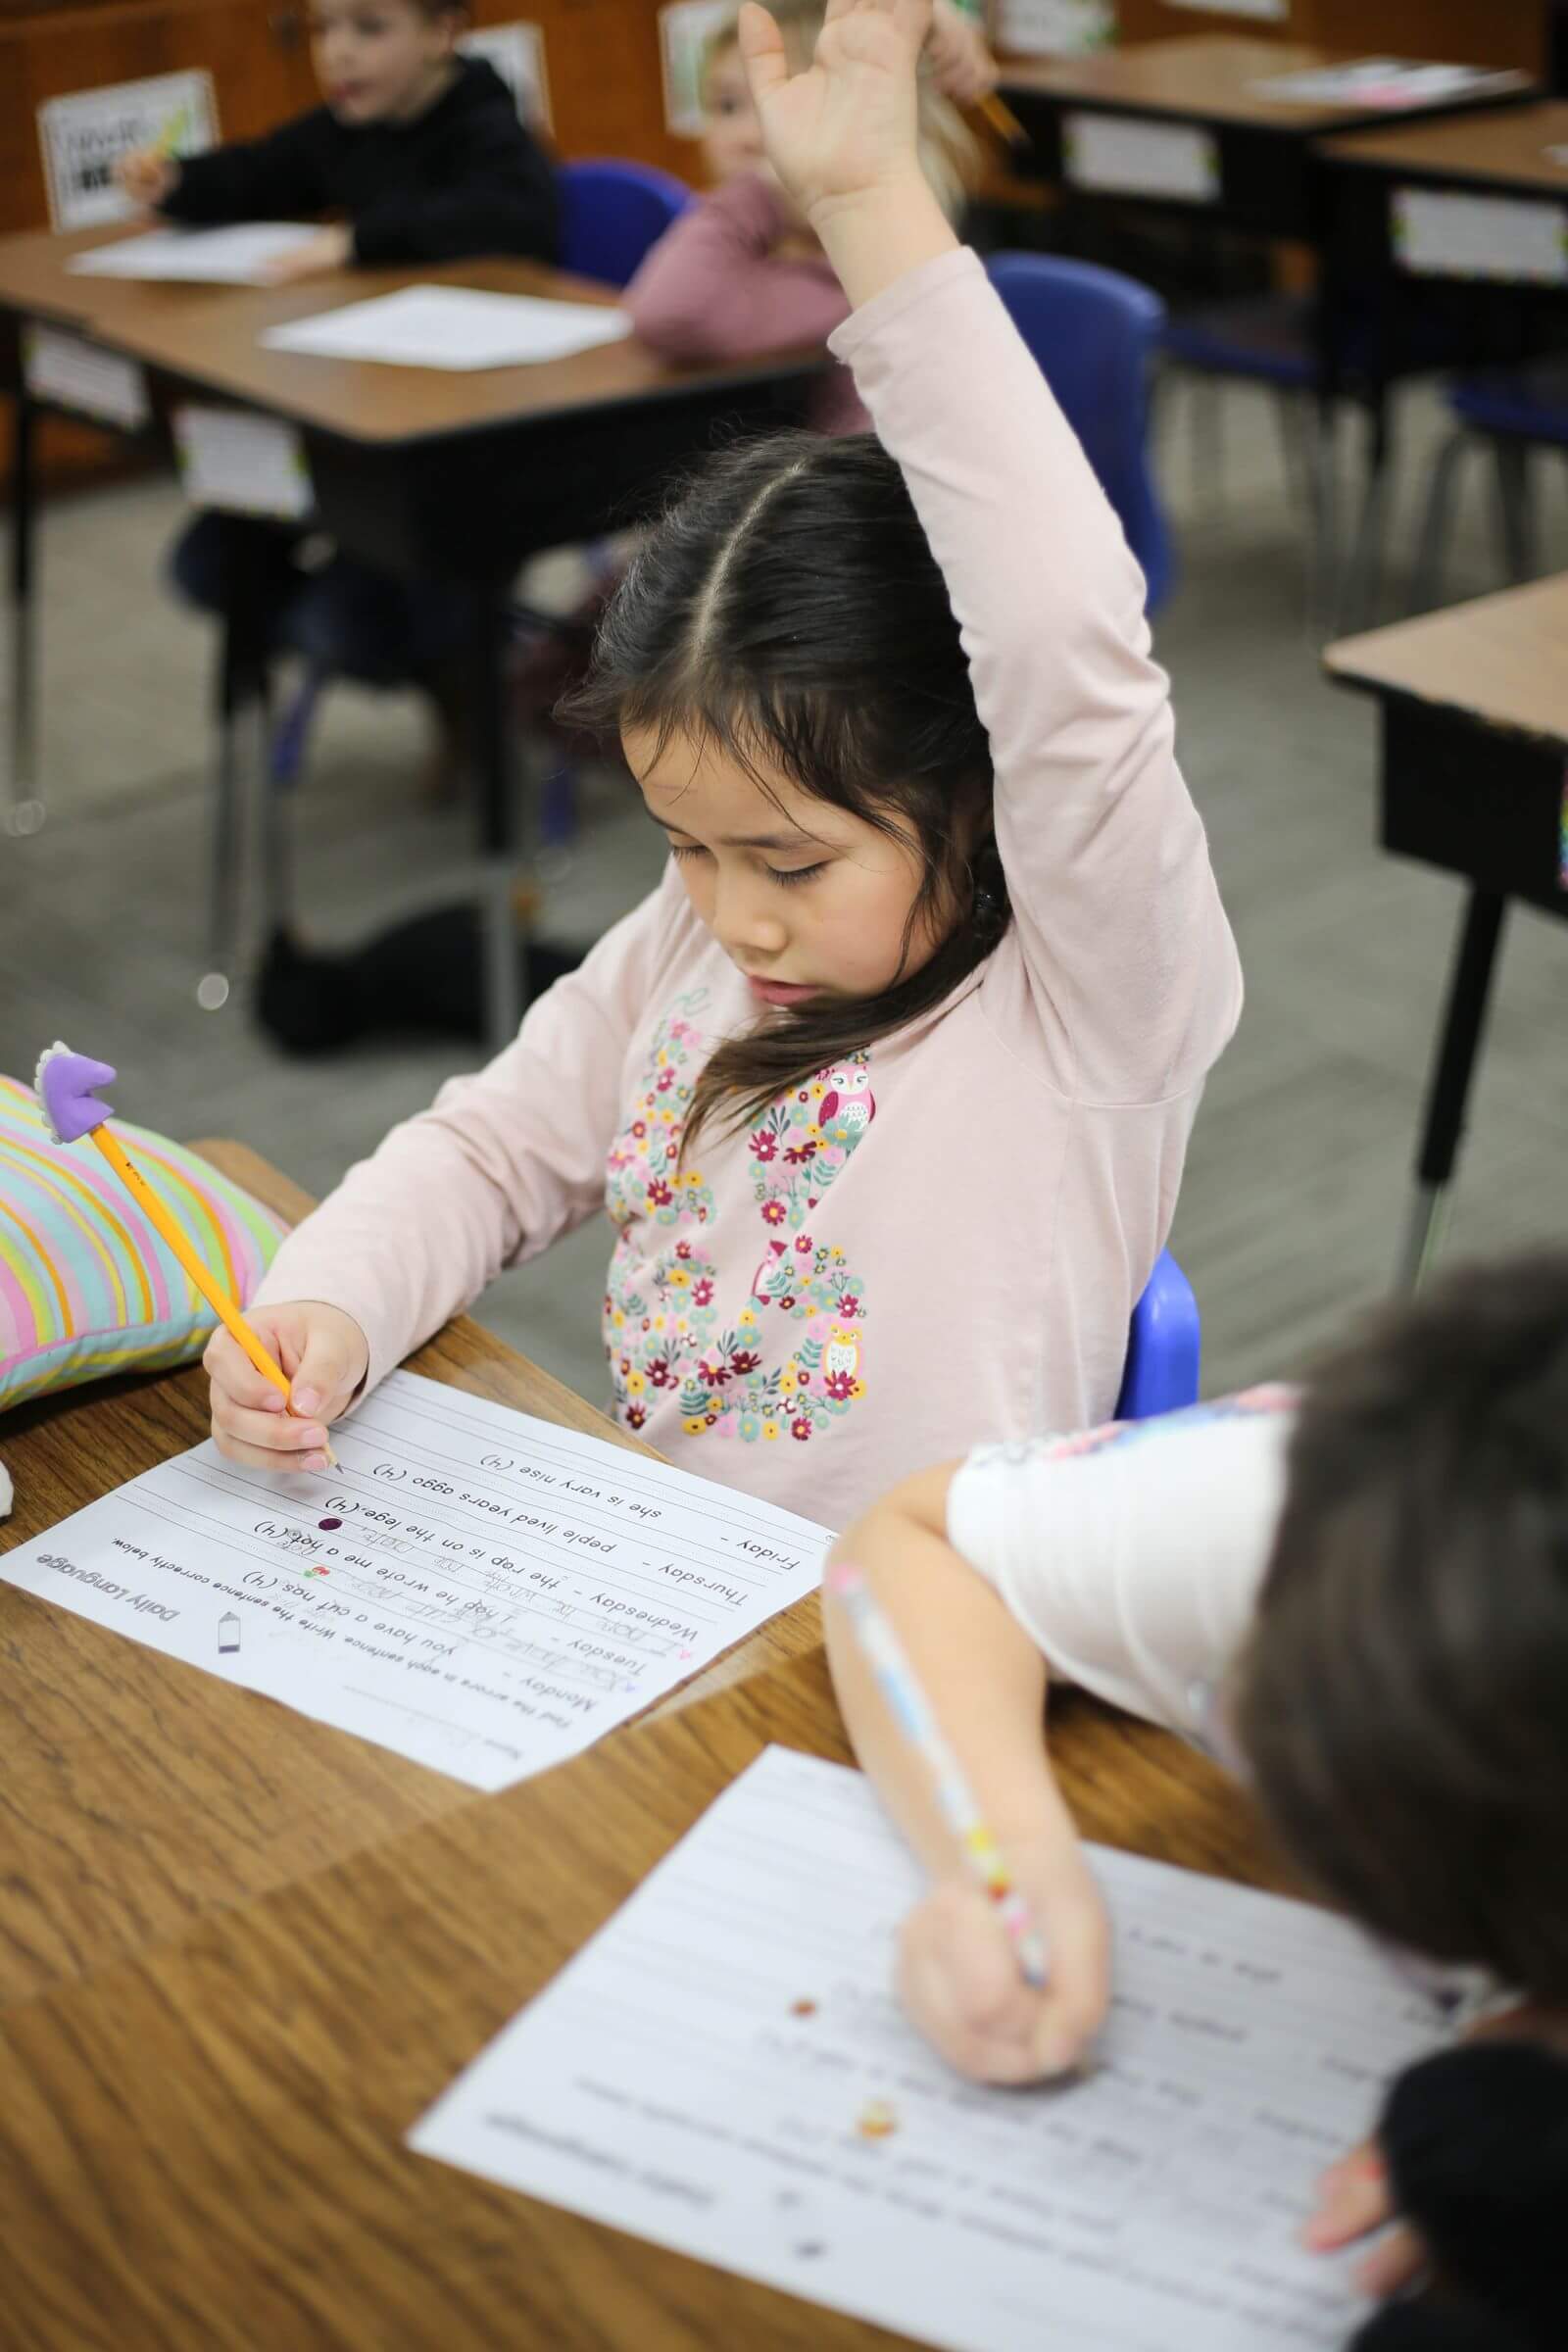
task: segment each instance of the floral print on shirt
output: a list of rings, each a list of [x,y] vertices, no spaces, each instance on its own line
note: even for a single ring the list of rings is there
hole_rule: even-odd
[[[829,1067],[770,1105],[747,1134],[760,1260],[746,1301],[718,1300],[718,1279],[707,1237],[717,1215],[714,1198],[699,1167],[680,1168],[681,1136],[709,1042],[691,1018],[707,1002],[704,989],[684,996],[655,1033],[632,1115],[607,1155],[607,1208],[618,1230],[605,1300],[604,1327],[617,1416],[632,1430],[643,1428],[655,1400],[672,1399],[688,1435],[808,1443],[863,1397],[864,1292],[840,1247],[813,1238],[813,1214],[875,1118],[867,1054]],[[649,1226],[668,1237],[658,1249]],[[794,1343],[781,1361],[780,1341]]]

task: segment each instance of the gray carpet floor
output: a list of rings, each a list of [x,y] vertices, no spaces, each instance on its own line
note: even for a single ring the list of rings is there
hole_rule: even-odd
[[[1224,480],[1196,479],[1184,399],[1167,404],[1159,462],[1182,554],[1181,584],[1158,620],[1157,647],[1172,675],[1185,771],[1203,814],[1248,972],[1249,1003],[1239,1038],[1209,1082],[1173,1236],[1203,1308],[1207,1391],[1297,1368],[1392,1280],[1425,1075],[1460,898],[1453,882],[1384,858],[1375,845],[1375,739],[1372,708],[1324,685],[1303,610],[1303,521],[1285,482],[1272,416],[1253,395],[1230,392],[1223,416]],[[237,999],[216,1015],[198,1009],[206,886],[207,631],[172,606],[158,584],[159,557],[182,511],[175,490],[161,480],[82,495],[48,512],[43,536],[44,739],[50,821],[30,840],[0,839],[0,1068],[27,1076],[40,1046],[60,1035],[119,1065],[118,1108],[175,1135],[229,1133],[254,1145],[318,1193],[464,1059],[451,1047],[370,1049],[322,1065],[287,1059],[256,1032]],[[339,689],[324,704],[301,812],[302,906],[319,942],[351,941],[398,910],[458,895],[470,875],[463,807],[433,803],[426,788],[427,730],[415,701]],[[1524,910],[1513,917],[1450,1229],[1450,1257],[1565,1233],[1568,926]],[[503,1278],[477,1309],[483,1320],[592,1397],[604,1391],[596,1320],[609,1230],[599,1221],[537,1264]],[[548,873],[546,931],[564,938],[595,933],[650,886],[658,867],[656,837],[609,777],[590,779],[577,848]],[[1386,610],[1398,612],[1437,409],[1414,394],[1390,542]],[[1499,584],[1482,476],[1474,477],[1446,583],[1453,597]],[[1568,567],[1568,502],[1549,474],[1541,485],[1546,565]]]

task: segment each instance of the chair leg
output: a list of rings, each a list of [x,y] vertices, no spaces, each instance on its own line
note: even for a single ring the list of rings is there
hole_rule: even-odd
[[[1310,461],[1303,461],[1302,414],[1298,392],[1280,385],[1273,390],[1271,404],[1276,421],[1287,492],[1294,507],[1310,515],[1313,506]]]
[[[265,790],[268,686],[265,662],[247,652],[231,622],[222,631],[218,683],[218,741],[215,766],[208,965],[197,986],[197,1000],[203,1009],[217,1011],[227,1002],[240,954],[246,856],[247,766],[253,764],[259,786]],[[243,746],[247,719],[258,736],[255,760],[248,763]]]
[[[1408,606],[1410,612],[1421,612],[1439,604],[1441,594],[1441,567],[1450,529],[1459,467],[1467,449],[1467,436],[1462,430],[1452,433],[1438,456],[1423,518]]]
[[[1216,512],[1224,503],[1223,455],[1223,409],[1224,387],[1219,378],[1199,375],[1193,379],[1191,407],[1192,453],[1196,511],[1202,508],[1206,500]]]
[[[1308,618],[1313,634],[1326,635],[1331,631],[1337,599],[1339,567],[1338,529],[1337,406],[1332,399],[1320,397],[1316,399],[1309,443],[1309,484],[1311,522],[1309,557]]]
[[[1525,442],[1499,439],[1493,444],[1496,486],[1499,535],[1507,576],[1512,583],[1530,579],[1538,568],[1537,535],[1530,501],[1530,452]]]
[[[1366,455],[1366,487],[1361,495],[1361,513],[1338,614],[1338,628],[1372,628],[1378,600],[1378,580],[1394,469],[1393,440],[1385,418],[1377,416],[1368,422],[1368,451]]]

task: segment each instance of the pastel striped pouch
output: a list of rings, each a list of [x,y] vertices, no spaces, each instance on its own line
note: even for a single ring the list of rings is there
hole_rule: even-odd
[[[118,1371],[164,1368],[197,1358],[215,1325],[211,1309],[94,1148],[85,1142],[62,1149],[49,1140],[31,1088],[0,1075],[0,1410],[39,1395]],[[116,1117],[115,1128],[126,1151],[209,1267],[242,1305],[248,1301],[277,1248],[285,1228],[272,1214],[194,1152]]]

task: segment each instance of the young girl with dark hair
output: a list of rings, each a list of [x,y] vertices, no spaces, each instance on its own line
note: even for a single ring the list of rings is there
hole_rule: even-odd
[[[672,861],[661,886],[531,1009],[514,1045],[394,1134],[282,1248],[252,1316],[292,1376],[294,1418],[221,1340],[209,1350],[215,1435],[231,1458],[273,1469],[320,1458],[326,1425],[495,1275],[607,1205],[616,1232],[603,1317],[617,1416],[683,1465],[836,1522],[919,1461],[1026,1422],[1035,1398],[1057,1427],[1108,1412],[1118,1388],[1130,1314],[1166,1234],[1200,1083],[1237,1018],[1240,977],[1199,818],[1176,766],[1166,679],[1151,659],[1142,579],[1093,473],[973,255],[962,250],[917,167],[916,71],[930,0],[834,0],[810,70],[790,77],[776,26],[754,6],[740,27],[772,163],[837,269],[854,314],[836,338],[881,439],[795,436],[731,453],[704,470],[653,530],[607,617],[588,699],[613,722]]]
[[[1378,2137],[1324,2178],[1306,2242],[1328,2251],[1382,2229],[1396,2206],[1417,2225],[1467,2302],[1513,2318],[1464,2333],[1443,2296],[1373,2324],[1366,2349],[1559,2346],[1568,2336],[1558,2245],[1568,2184],[1568,2072],[1548,2051],[1568,2048],[1568,1255],[1559,1251],[1462,1273],[1349,1345],[1298,1393],[1281,1387],[1033,1446],[990,1446],[905,1483],[842,1539],[897,1626],[960,1764],[1041,1923],[1053,1963],[1044,1992],[1026,1986],[994,1908],[974,1887],[833,1599],[825,1614],[834,1680],[855,1747],[935,1880],[904,1930],[902,1986],[910,2013],[956,2067],[983,2080],[1025,2082],[1069,2069],[1091,2041],[1111,1998],[1111,1941],[1103,1904],[1052,1772],[1043,1719],[1049,1685],[1067,1682],[1193,1737],[1243,1777],[1311,1886],[1399,1954],[1434,1992],[1475,1972],[1527,2004],[1491,2021],[1485,2039],[1405,2079]],[[1401,2291],[1420,2265],[1409,2228],[1385,2237],[1364,2260],[1360,2282],[1377,2295]],[[1530,2041],[1535,2057],[1497,2055],[1502,2039]]]

